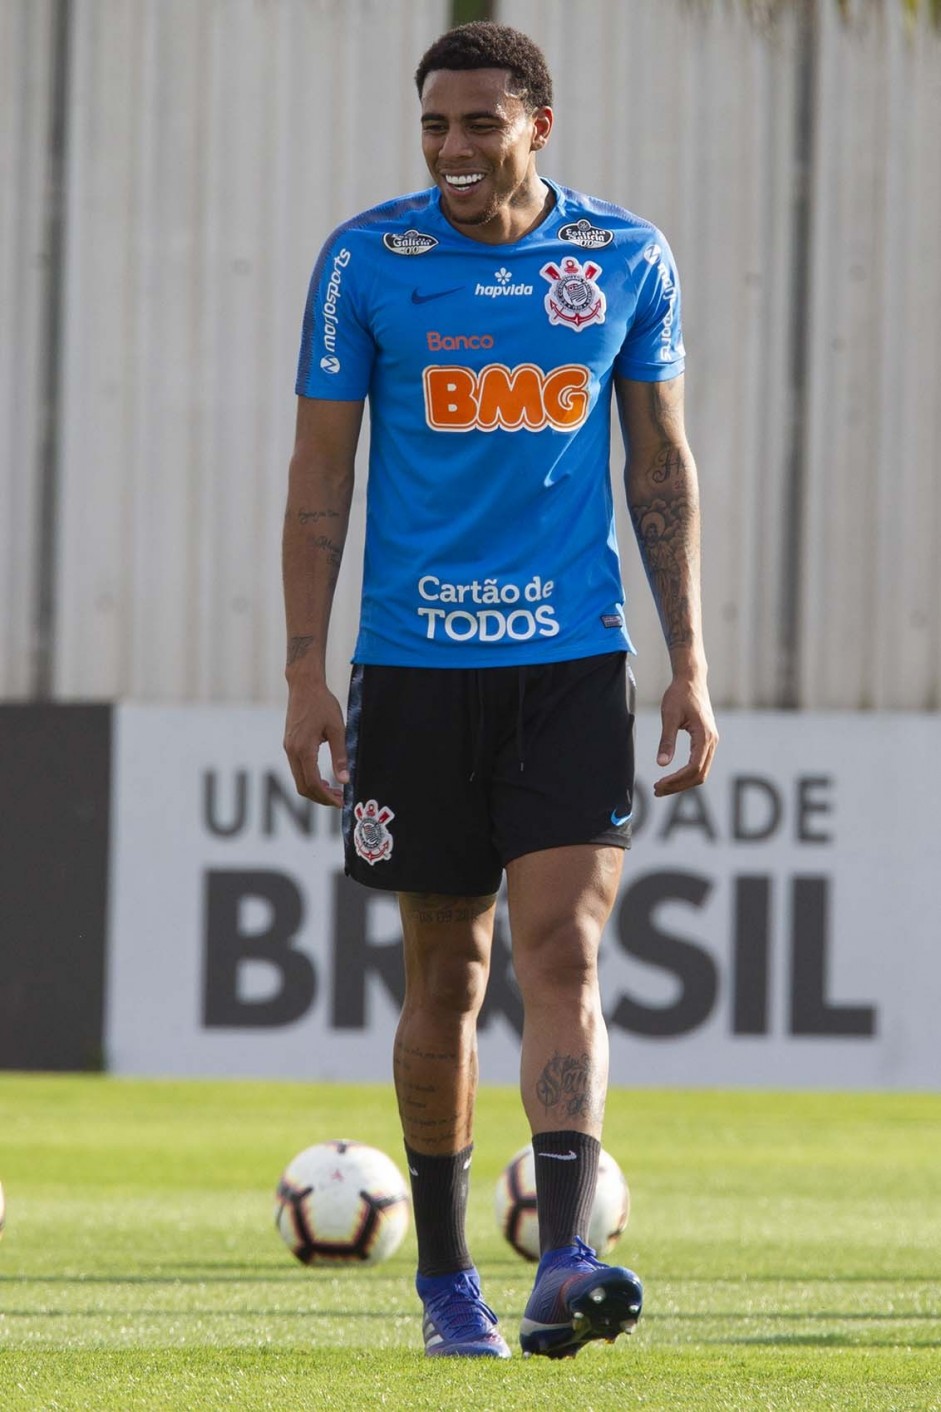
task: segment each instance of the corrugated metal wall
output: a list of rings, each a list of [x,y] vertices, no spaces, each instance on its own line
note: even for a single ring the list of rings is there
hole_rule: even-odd
[[[801,700],[809,706],[941,707],[941,39],[925,25],[914,35],[907,34],[895,6],[858,6],[859,21],[846,33],[826,6],[816,79],[817,126],[813,194],[812,312],[805,353],[814,377],[806,431],[807,501],[803,543]]]
[[[67,385],[63,420],[61,578],[57,688],[62,695],[121,696],[152,700],[268,700],[280,697],[284,639],[278,561],[287,461],[292,443],[294,369],[307,282],[319,245],[334,225],[357,209],[421,183],[414,101],[406,80],[423,48],[447,24],[446,0],[285,0],[264,4],[251,0],[86,0],[77,11],[72,74],[66,337]],[[355,598],[354,551],[347,569],[346,601]]]
[[[38,519],[40,442],[43,410],[41,401],[46,259],[45,194],[52,53],[52,7],[48,0],[0,0],[0,597],[0,693],[5,699],[29,695],[34,669],[39,532]]]
[[[499,17],[533,34],[545,48],[554,75],[558,124],[546,165],[572,182],[617,200],[662,225],[677,255],[684,289],[688,423],[704,487],[704,594],[712,688],[724,704],[763,705],[776,700],[786,648],[787,572],[796,568],[798,597],[796,678],[801,706],[938,708],[941,689],[941,40],[925,16],[912,28],[894,0],[855,3],[847,25],[827,0],[817,4],[811,95],[810,270],[806,318],[794,329],[799,37],[796,6],[766,6],[764,22],[753,23],[742,5],[687,3],[572,4],[570,0],[501,0]],[[634,561],[627,568],[644,698],[654,700],[665,666],[658,628]],[[805,378],[807,422],[799,456],[805,493],[794,564],[786,562],[795,356]]]
[[[788,568],[800,567],[795,677],[803,705],[937,707],[941,698],[941,397],[941,158],[941,40],[924,22],[908,34],[894,0],[863,4],[847,29],[824,0],[813,55],[813,137],[807,319],[795,321],[800,32],[793,6],[759,23],[725,0],[502,0],[499,17],[528,30],[546,49],[557,83],[557,125],[543,171],[618,201],[662,224],[677,254],[684,283],[689,422],[705,491],[705,600],[713,688],[720,704],[763,705],[779,700],[789,611]],[[84,0],[72,6],[63,409],[60,427],[56,694],[167,700],[280,700],[283,653],[278,546],[292,430],[294,361],[308,273],[321,240],[336,222],[377,200],[424,184],[411,73],[424,45],[448,24],[447,0]],[[0,0],[0,157],[6,198],[0,207],[0,566],[6,612],[0,616],[0,695],[24,694],[31,679],[41,292],[42,193],[48,100],[49,0]],[[657,699],[666,663],[635,556],[626,554],[644,701]],[[355,619],[362,523],[361,487],[339,592],[331,659],[340,685]],[[805,511],[796,545],[789,546],[788,512],[794,468],[802,478]],[[794,370],[806,382],[805,439],[793,442]]]
[[[566,0],[503,0],[500,17],[534,35],[545,48],[554,78],[557,126],[543,166],[573,185],[608,196],[663,228],[676,256],[682,281],[687,368],[687,420],[704,490],[704,601],[711,680],[718,700],[733,705],[771,704],[775,698],[784,575],[782,523],[788,455],[790,294],[792,272],[794,124],[796,52],[793,10],[769,28],[752,24],[742,6],[635,3],[573,6]],[[660,631],[636,554],[624,553],[632,633],[640,655],[636,670],[645,705],[659,699],[667,667]],[[633,542],[626,514],[621,514],[621,544]]]

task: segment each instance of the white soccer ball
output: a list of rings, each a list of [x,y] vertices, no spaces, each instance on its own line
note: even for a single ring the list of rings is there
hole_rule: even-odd
[[[532,1145],[527,1145],[513,1156],[499,1177],[495,1193],[495,1216],[499,1231],[518,1254],[532,1261],[539,1260],[540,1248],[536,1202],[535,1167]],[[627,1226],[630,1208],[630,1195],[626,1180],[618,1164],[603,1148],[599,1158],[598,1180],[588,1231],[588,1242],[600,1256],[612,1249]]]
[[[311,1146],[298,1154],[283,1171],[276,1192],[275,1225],[286,1245],[301,1262],[308,1265],[376,1264],[390,1257],[399,1247],[408,1228],[410,1197],[407,1185],[391,1158],[373,1147],[351,1140],[333,1140]]]

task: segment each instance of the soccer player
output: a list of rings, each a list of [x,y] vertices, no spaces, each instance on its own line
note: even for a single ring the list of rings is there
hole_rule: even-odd
[[[394,1078],[412,1184],[427,1354],[507,1357],[510,1351],[482,1294],[464,1231],[477,1076],[476,1024],[487,981],[497,891],[505,875],[516,974],[524,1006],[520,1089],[534,1144],[542,1255],[519,1335],[524,1352],[558,1357],[635,1326],[642,1288],[632,1271],[602,1264],[585,1241],[596,1176],[608,1075],[608,1048],[596,974],[599,939],[616,897],[631,824],[633,776],[632,679],[609,476],[610,397],[615,393],[624,434],[628,506],[672,662],[656,763],[669,767],[680,730],[689,734],[689,760],[654,784],[661,796],[702,783],[716,745],[700,622],[698,479],[684,430],[680,293],[670,250],[659,230],[625,210],[543,179],[535,164],[553,129],[551,81],[542,53],[524,34],[481,21],[450,30],[428,49],[417,70],[422,147],[433,185],[354,216],[328,239],[313,270],[299,356],[297,425],[284,530],[284,578],[288,634],[286,750],[299,793],[343,812],[346,873],[364,885],[398,893],[407,991],[394,1046]],[[370,453],[361,615],[345,724],[325,677],[325,642],[351,502],[356,452],[365,398],[370,402]],[[336,784],[320,776],[317,749],[328,742]]]

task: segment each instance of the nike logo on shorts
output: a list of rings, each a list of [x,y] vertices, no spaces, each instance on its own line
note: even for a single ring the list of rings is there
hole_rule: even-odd
[[[610,822],[616,827],[620,827],[629,822],[632,817],[632,811],[622,816],[617,816],[616,811],[612,811],[610,815]]]
[[[566,1161],[573,1160],[577,1160],[577,1154],[571,1149],[566,1153],[560,1154],[544,1152],[538,1154],[540,1157]]]

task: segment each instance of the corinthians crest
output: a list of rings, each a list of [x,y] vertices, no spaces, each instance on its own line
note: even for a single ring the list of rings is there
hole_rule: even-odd
[[[371,866],[390,857],[394,841],[386,825],[396,816],[387,806],[380,807],[374,799],[364,802],[357,802],[354,807],[354,813],[357,821],[353,833],[354,851]]]
[[[595,281],[601,270],[600,266],[589,260],[583,266],[573,257],[566,257],[557,264],[551,261],[542,267],[540,274],[550,282],[550,289],[545,298],[545,306],[551,324],[567,326],[577,332],[589,324],[604,322],[607,299]]]

